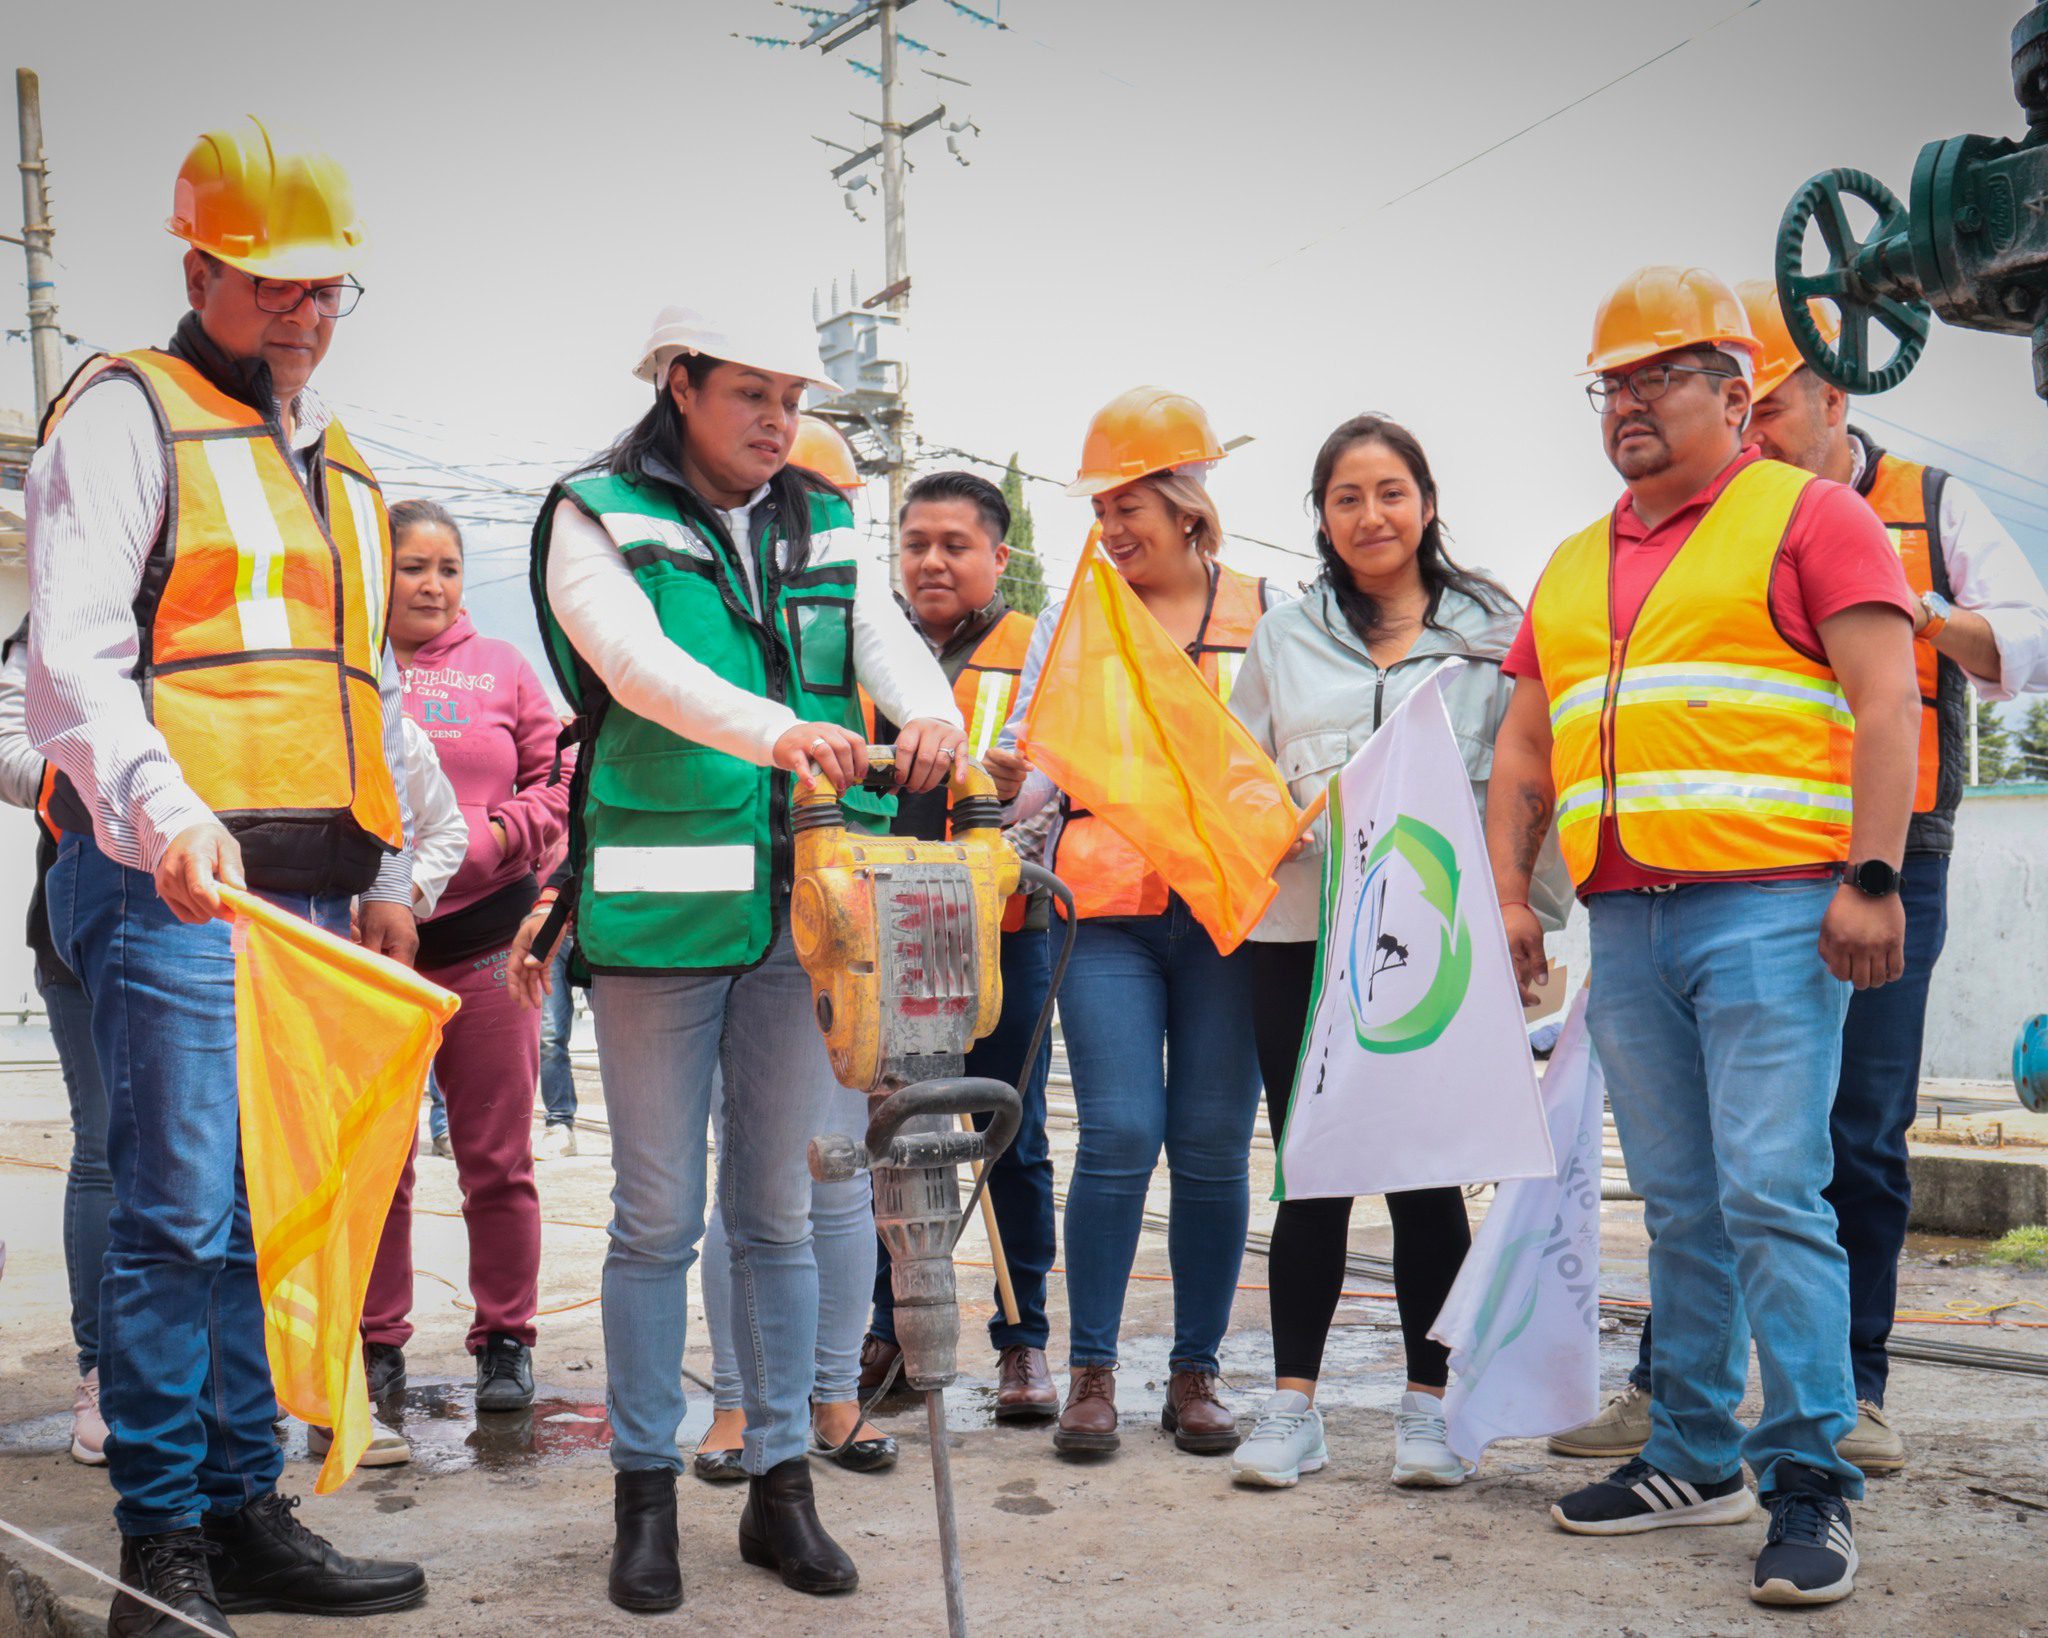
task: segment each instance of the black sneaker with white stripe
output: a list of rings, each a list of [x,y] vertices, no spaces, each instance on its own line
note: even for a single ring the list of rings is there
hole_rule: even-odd
[[[1786,1462],[1775,1469],[1773,1494],[1766,1500],[1771,1514],[1766,1543],[1757,1557],[1750,1594],[1756,1602],[1774,1605],[1811,1605],[1836,1601],[1851,1594],[1858,1562],[1849,1507],[1828,1477],[1802,1464]]]
[[[1569,1532],[1590,1535],[1619,1535],[1677,1526],[1739,1523],[1755,1512],[1755,1499],[1744,1483],[1740,1470],[1726,1479],[1698,1484],[1668,1474],[1637,1457],[1595,1484],[1569,1494],[1551,1508],[1556,1524]]]

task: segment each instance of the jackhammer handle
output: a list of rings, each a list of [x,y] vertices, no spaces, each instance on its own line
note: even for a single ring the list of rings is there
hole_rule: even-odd
[[[977,760],[963,756],[956,764],[953,774],[945,787],[952,803],[979,797],[997,800],[993,779]],[[896,770],[898,760],[896,746],[871,746],[867,747],[869,769],[861,787],[877,795],[893,794],[897,789]],[[800,795],[815,800],[835,800],[840,792],[815,764],[798,782]]]
[[[992,1116],[984,1137],[986,1164],[991,1164],[1009,1147],[1021,1123],[1021,1098],[1017,1090],[1007,1083],[984,1077],[951,1077],[915,1083],[890,1094],[873,1113],[862,1147],[871,1155],[883,1154],[907,1120],[924,1115],[971,1115],[986,1112]]]

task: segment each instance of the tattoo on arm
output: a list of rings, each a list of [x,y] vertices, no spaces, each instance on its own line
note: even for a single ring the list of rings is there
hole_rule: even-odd
[[[1525,785],[1518,793],[1520,808],[1513,837],[1514,858],[1517,869],[1525,873],[1532,871],[1551,823],[1552,803],[1541,791]]]

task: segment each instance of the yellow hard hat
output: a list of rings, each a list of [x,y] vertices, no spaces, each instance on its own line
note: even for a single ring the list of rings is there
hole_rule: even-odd
[[[1636,270],[1607,296],[1596,314],[1586,373],[1595,374],[1622,368],[1666,352],[1698,346],[1736,346],[1746,349],[1755,360],[1762,352],[1738,296],[1725,282],[1706,269],[1652,265]]]
[[[313,150],[279,152],[265,123],[249,114],[245,124],[202,134],[186,157],[175,183],[173,212],[165,224],[169,232],[223,262],[255,276],[295,280],[331,277],[350,272],[359,264],[367,240],[346,175],[331,157]]]
[[[788,463],[816,472],[844,491],[864,487],[865,480],[856,466],[853,452],[845,439],[831,424],[816,416],[803,413],[788,458]]]
[[[1219,460],[1226,454],[1202,406],[1190,397],[1156,386],[1139,386],[1122,393],[1098,411],[1087,430],[1077,478],[1065,490],[1069,496],[1088,497],[1120,487],[1148,474]]]
[[[1754,399],[1760,402],[1807,363],[1789,334],[1775,282],[1763,279],[1744,280],[1736,289],[1761,349],[1754,386]],[[1841,327],[1831,305],[1815,300],[1808,303],[1809,311],[1823,339],[1831,346],[1838,340]]]

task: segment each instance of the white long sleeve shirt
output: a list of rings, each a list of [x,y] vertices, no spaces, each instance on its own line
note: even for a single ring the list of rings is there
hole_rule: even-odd
[[[469,842],[469,828],[452,785],[441,768],[434,742],[424,727],[410,717],[403,717],[402,728],[406,756],[405,781],[414,820],[412,887],[416,917],[422,921],[432,916],[447,885],[464,861]]]
[[[2013,538],[1970,487],[1951,473],[1943,485],[1938,534],[1955,606],[1982,616],[1990,626],[2000,660],[2000,676],[1994,681],[1964,670],[1982,698],[1995,702],[2009,700],[2024,692],[2048,691],[2048,591]],[[1862,483],[1868,455],[1861,436],[1851,436],[1852,486]]]
[[[25,697],[27,673],[27,643],[10,644],[4,662],[0,664],[0,802],[13,807],[32,809],[37,805],[45,763],[28,740],[25,719]]]
[[[684,738],[763,766],[770,764],[776,740],[799,720],[791,709],[723,679],[663,631],[658,614],[604,528],[573,504],[562,503],[554,514],[545,585],[551,609],[564,632],[620,706]],[[958,727],[964,725],[941,667],[894,601],[885,575],[865,563],[858,566],[853,611],[854,666],[857,679],[891,721],[936,720]],[[763,487],[744,506],[724,514],[730,539],[747,541],[752,510],[766,492]],[[759,594],[749,570],[748,586],[757,603]]]
[[[115,377],[82,394],[30,465],[26,491],[32,629],[26,699],[27,728],[33,748],[64,772],[94,819],[96,843],[111,859],[153,873],[172,837],[215,816],[193,791],[145,709],[132,675],[140,647],[134,604],[153,545],[163,524],[169,477],[167,451],[143,390],[133,382]],[[405,789],[402,699],[395,665],[386,649],[381,678],[383,749],[394,778],[407,846],[382,860],[376,881],[362,898],[410,905],[412,816]],[[312,480],[312,461],[332,414],[309,388],[295,400],[291,451]]]

